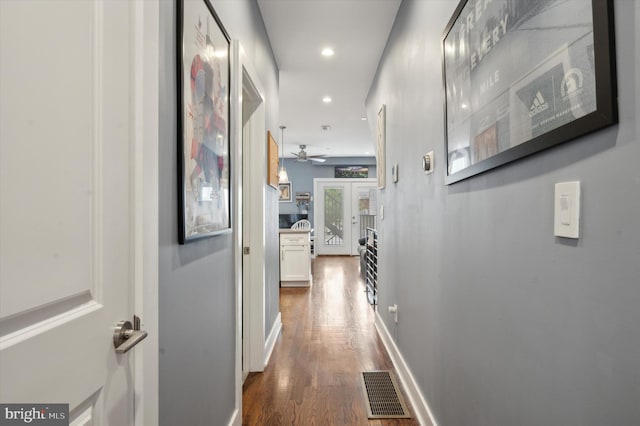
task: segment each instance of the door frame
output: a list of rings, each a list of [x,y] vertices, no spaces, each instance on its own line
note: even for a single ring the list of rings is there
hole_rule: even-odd
[[[134,20],[133,25],[135,41],[132,47],[133,67],[131,78],[134,88],[133,100],[134,122],[133,148],[134,204],[134,308],[142,320],[142,328],[148,332],[148,338],[135,350],[134,395],[134,421],[136,426],[159,424],[159,353],[158,330],[158,265],[159,243],[159,163],[159,0],[132,2]]]
[[[235,410],[229,424],[242,425],[243,348],[245,352],[246,371],[264,371],[265,343],[265,226],[266,128],[266,111],[265,92],[254,67],[238,39],[233,39],[232,44],[231,67],[232,78],[231,89],[231,123],[233,191],[232,203],[233,207],[234,238],[233,242],[236,315],[236,329]],[[243,125],[243,88],[251,89],[262,101]],[[243,255],[244,240],[243,229],[243,221],[248,221],[252,232],[248,237],[250,255]],[[243,266],[244,261],[248,262],[246,270],[250,276],[244,276]]]

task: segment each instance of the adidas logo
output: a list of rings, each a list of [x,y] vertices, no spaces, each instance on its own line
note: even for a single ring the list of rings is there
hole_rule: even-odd
[[[530,108],[529,115],[530,118],[533,117],[549,108],[549,104],[545,100],[539,90],[536,95]]]

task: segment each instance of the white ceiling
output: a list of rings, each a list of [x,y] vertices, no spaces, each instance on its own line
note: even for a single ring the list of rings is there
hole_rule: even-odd
[[[305,144],[309,155],[325,154],[332,157],[349,156],[375,156],[375,145],[366,120],[365,101],[398,9],[401,0],[257,0],[259,5],[280,72],[280,125],[284,125],[285,156],[294,157],[290,153],[299,151],[298,145]],[[336,53],[328,58],[321,55],[321,49],[331,47]],[[323,96],[331,96],[332,102],[328,104],[322,102]],[[280,129],[273,129],[277,140],[281,142]],[[321,125],[331,125],[331,131],[323,131]]]

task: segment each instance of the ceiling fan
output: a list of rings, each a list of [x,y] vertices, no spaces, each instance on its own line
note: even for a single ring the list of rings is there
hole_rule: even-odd
[[[297,153],[291,153],[296,156],[297,160],[301,162],[305,162],[309,160],[316,162],[322,163],[326,161],[327,160],[321,157],[326,157],[326,155],[308,155],[306,151],[305,152],[306,145],[299,145],[300,149],[301,150]]]

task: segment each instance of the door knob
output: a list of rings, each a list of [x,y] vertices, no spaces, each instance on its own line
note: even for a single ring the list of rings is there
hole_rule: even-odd
[[[140,321],[138,317],[134,315],[135,328],[131,321],[121,321],[117,324],[113,337],[116,353],[126,353],[141,341],[147,337],[148,333],[139,329],[140,327]]]

